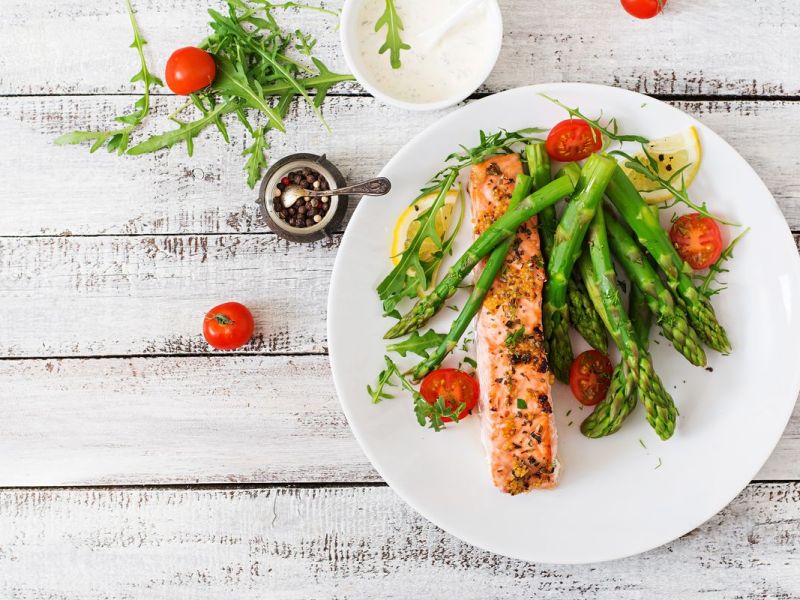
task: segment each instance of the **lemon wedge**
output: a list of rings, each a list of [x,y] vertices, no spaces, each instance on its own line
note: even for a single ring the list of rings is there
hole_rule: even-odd
[[[409,206],[400,216],[395,224],[391,249],[391,257],[394,264],[398,264],[400,255],[409,245],[420,228],[420,222],[415,219],[432,206],[436,199],[438,194],[434,192],[420,198]],[[442,240],[449,228],[459,196],[457,190],[452,190],[447,193],[444,202],[435,216],[435,229]],[[438,248],[434,240],[427,238],[422,243],[419,251],[420,261],[429,262]]]
[[[702,157],[702,148],[696,128],[692,126],[680,133],[651,141],[646,145],[647,153],[658,162],[658,175],[663,179],[667,180],[682,168],[686,167],[678,178],[673,181],[673,187],[680,189],[682,185],[689,186],[695,177],[699,169]],[[648,203],[654,204],[666,202],[672,199],[672,194],[644,175],[627,168],[624,160],[620,166]],[[634,157],[646,165],[650,163],[643,152]]]

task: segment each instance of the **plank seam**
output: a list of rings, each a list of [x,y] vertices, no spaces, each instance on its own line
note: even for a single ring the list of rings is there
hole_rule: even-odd
[[[154,353],[108,354],[79,355],[5,356],[0,356],[0,361],[9,361],[64,360],[138,359],[185,358],[213,358],[266,357],[321,357],[328,356],[328,351],[314,352],[245,352],[193,353],[186,352],[178,353]]]
[[[341,489],[364,488],[389,488],[388,484],[382,481],[365,481],[363,482],[299,482],[281,483],[277,482],[237,484],[230,483],[170,484],[146,484],[70,485],[20,486],[0,486],[0,492],[18,492],[48,490],[79,491],[115,490],[126,491],[166,491],[175,490],[198,491],[237,491],[283,489]],[[791,479],[783,480],[769,479],[771,480],[751,480],[746,486],[796,484],[800,484],[800,480]]]
[[[738,95],[724,94],[720,95],[706,94],[650,94],[642,93],[652,98],[666,102],[723,102],[727,101],[752,102],[800,102],[800,95]],[[141,93],[127,92],[103,92],[101,93],[8,93],[0,94],[0,98],[62,98],[103,97],[140,97]],[[330,92],[325,97],[358,98],[373,98],[371,94],[358,92]],[[491,92],[476,92],[469,96],[465,101],[482,99],[513,88],[509,88]],[[151,93],[151,97],[178,97],[173,94],[159,93]]]

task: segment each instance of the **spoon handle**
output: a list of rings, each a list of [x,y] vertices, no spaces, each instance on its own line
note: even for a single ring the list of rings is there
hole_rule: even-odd
[[[391,189],[391,182],[385,176],[371,179],[352,185],[343,187],[333,190],[327,190],[323,191],[317,190],[304,192],[304,195],[311,197],[316,197],[336,195],[356,195],[379,196],[387,194]]]

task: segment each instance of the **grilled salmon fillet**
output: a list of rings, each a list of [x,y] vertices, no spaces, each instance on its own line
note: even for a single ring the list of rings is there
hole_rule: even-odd
[[[545,351],[542,324],[542,289],[546,277],[535,217],[520,227],[501,271],[487,295],[478,314],[476,327],[477,373],[480,385],[479,413],[483,439],[488,455],[493,483],[503,492],[517,494],[536,488],[553,488],[558,478],[557,437],[551,399],[551,376]],[[469,185],[474,233],[478,236],[506,211],[517,177],[522,171],[522,163],[517,153],[493,157],[472,167]]]

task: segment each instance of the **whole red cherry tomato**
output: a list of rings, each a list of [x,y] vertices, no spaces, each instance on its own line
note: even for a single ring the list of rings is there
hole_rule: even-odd
[[[212,55],[199,48],[193,47],[185,47],[175,51],[168,60],[166,66],[165,78],[168,86],[175,93],[179,95],[188,95],[206,87],[213,82],[216,74],[216,66]]]
[[[254,330],[254,322],[252,314],[247,307],[237,302],[228,302],[212,308],[206,315],[203,324],[203,333],[206,340],[212,347],[221,350],[233,350],[244,346],[252,337]]]
[[[622,6],[626,12],[635,17],[641,19],[648,19],[654,17],[662,11],[668,0],[621,0]]]

